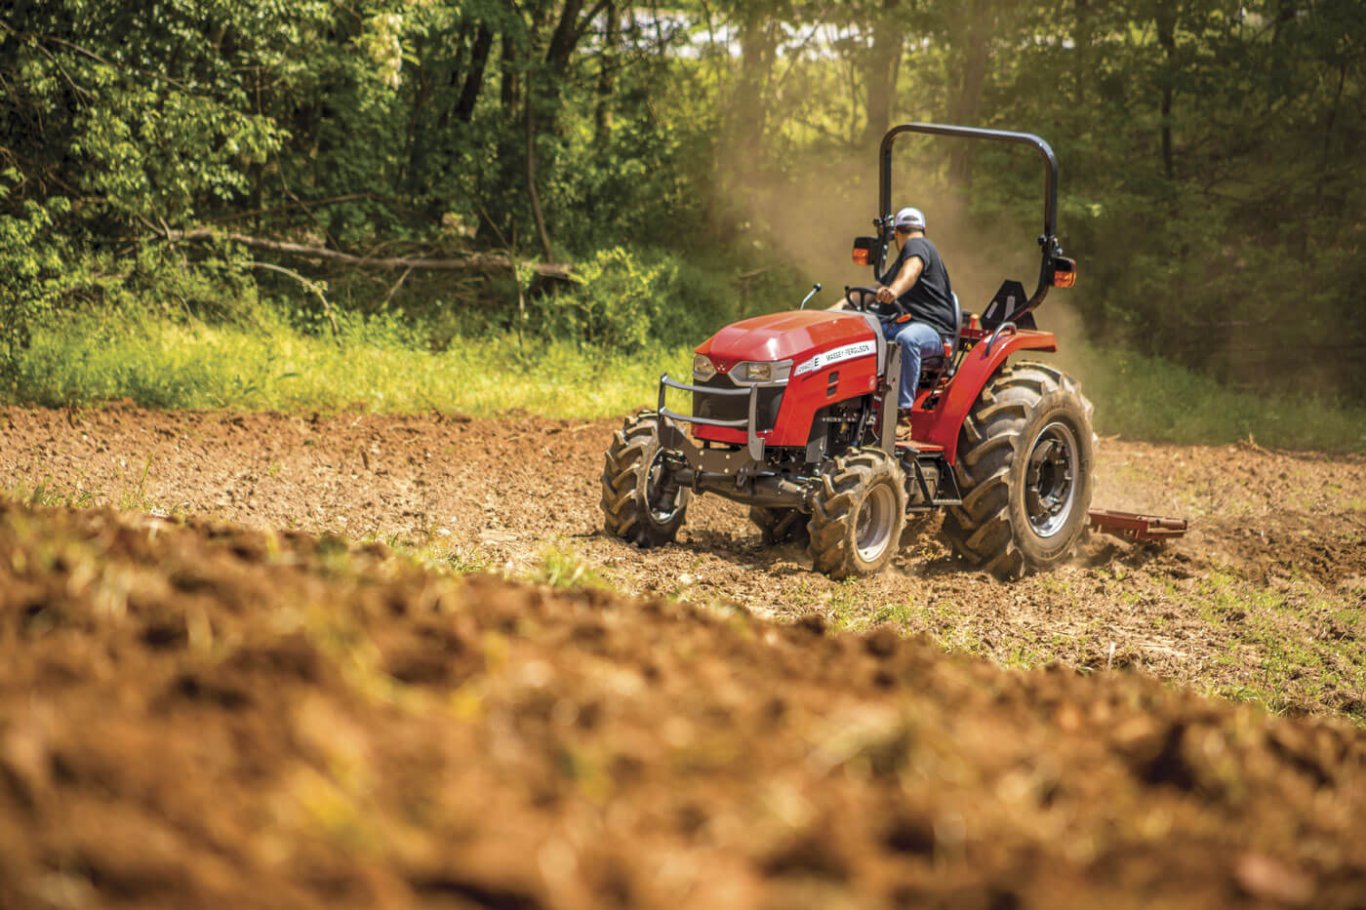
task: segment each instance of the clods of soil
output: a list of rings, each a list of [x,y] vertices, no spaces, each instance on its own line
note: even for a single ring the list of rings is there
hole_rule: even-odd
[[[818,612],[789,623],[673,601],[524,585],[485,575],[434,574],[377,544],[358,546],[341,538],[0,503],[0,906],[661,908],[836,907],[1360,907],[1366,895],[1366,733],[1341,719],[1273,719],[1252,705],[1202,698],[1133,672],[1009,671],[882,625],[863,634],[836,633]]]
[[[1101,439],[1097,457],[1095,506],[1189,518],[1191,534],[1166,546],[1138,545],[1099,536],[1083,544],[1073,565],[1005,585],[956,561],[938,537],[937,517],[914,526],[889,572],[839,585],[810,570],[810,561],[799,546],[764,547],[741,506],[709,496],[695,500],[676,546],[639,551],[601,534],[599,477],[608,440],[620,421],[566,422],[525,416],[482,421],[441,414],[404,416],[161,412],[114,406],[91,410],[0,409],[0,490],[28,500],[211,517],[261,528],[297,529],[424,548],[462,566],[534,574],[551,548],[569,553],[621,592],[708,604],[737,603],[760,615],[790,620],[815,611],[837,626],[867,629],[883,622],[930,635],[946,649],[989,656],[1004,666],[1043,666],[1055,660],[1078,669],[1132,668],[1208,692],[1259,701],[1278,713],[1343,715],[1366,722],[1366,457],[1264,451],[1252,445],[1192,447]]]

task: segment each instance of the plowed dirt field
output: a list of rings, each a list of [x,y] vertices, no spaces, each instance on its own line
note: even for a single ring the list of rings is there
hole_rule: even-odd
[[[933,523],[918,529],[892,573],[839,585],[809,573],[797,548],[763,549],[739,508],[702,499],[678,545],[641,553],[597,533],[597,471],[612,425],[426,417],[169,414],[117,408],[84,412],[0,411],[0,733],[0,907],[982,907],[1366,907],[1366,744],[1361,627],[1366,589],[1366,460],[1264,452],[1252,446],[1202,450],[1104,442],[1096,505],[1183,514],[1195,520],[1192,536],[1163,550],[1095,539],[1063,570],[1006,586],[961,566],[937,542]],[[537,583],[602,584],[644,597]]]
[[[695,500],[677,546],[642,552],[602,536],[599,503],[602,454],[619,422],[569,423],[526,417],[492,421],[446,416],[307,415],[171,413],[116,407],[92,411],[0,410],[0,487],[23,499],[210,517],[256,527],[328,532],[417,548],[464,566],[534,573],[551,549],[570,554],[617,591],[700,602],[738,603],[759,615],[791,619],[815,611],[838,627],[865,628],[886,621],[907,632],[927,632],[948,649],[986,655],[1005,665],[1030,667],[1057,661],[1081,669],[1134,667],[1206,692],[1260,701],[1278,713],[1342,713],[1366,723],[1366,458],[1263,451],[1255,446],[1185,447],[1100,440],[1094,506],[1189,517],[1191,535],[1163,548],[1099,537],[1082,547],[1074,566],[1007,585],[957,563],[938,538],[936,517],[911,530],[891,572],[838,584],[812,572],[800,546],[765,548],[742,507],[710,497]]]

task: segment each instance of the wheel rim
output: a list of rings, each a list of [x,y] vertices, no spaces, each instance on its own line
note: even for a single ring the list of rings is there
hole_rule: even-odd
[[[883,554],[889,544],[895,517],[896,498],[891,487],[885,484],[879,484],[871,489],[864,498],[856,517],[855,528],[855,544],[860,558],[866,562],[873,562]]]
[[[1034,533],[1042,538],[1052,537],[1060,532],[1068,523],[1075,504],[1078,475],[1079,448],[1074,430],[1064,422],[1054,422],[1047,425],[1035,439],[1028,458],[1025,484],[1027,516]]]
[[[677,515],[681,508],[682,490],[675,485],[672,496],[668,495],[669,472],[664,463],[664,450],[656,450],[651,460],[646,474],[644,494],[647,511],[651,519],[658,524],[667,524]]]

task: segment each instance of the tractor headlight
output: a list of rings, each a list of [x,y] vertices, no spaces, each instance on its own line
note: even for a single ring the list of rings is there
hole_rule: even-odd
[[[717,371],[715,366],[707,355],[703,354],[695,354],[693,366],[693,378],[698,381],[705,382],[711,379],[716,375]]]
[[[775,362],[743,362],[739,364],[732,370],[731,375],[736,382],[743,383],[785,382],[789,377],[792,366],[792,360],[784,360]]]

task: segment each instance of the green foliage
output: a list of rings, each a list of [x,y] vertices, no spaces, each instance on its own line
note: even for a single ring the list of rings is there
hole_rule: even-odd
[[[888,122],[916,119],[1027,129],[1046,135],[1062,159],[1061,239],[1081,263],[1082,284],[1071,296],[1092,338],[1238,386],[1360,402],[1366,394],[1366,324],[1356,314],[1366,271],[1359,214],[1366,204],[1360,149],[1366,141],[1366,7],[1348,0],[1086,4],[869,0],[843,4],[789,3],[549,3],[209,0],[149,4],[54,0],[13,5],[0,14],[0,385],[18,390],[29,344],[55,314],[104,312],[107,322],[155,321],[330,332],[318,290],[344,321],[374,313],[406,327],[397,347],[442,350],[480,335],[554,338],[589,355],[635,356],[696,342],[730,318],[796,303],[805,277],[861,284],[843,262],[848,235],[865,231],[874,192],[874,143]],[[1017,149],[910,140],[899,147],[897,190],[927,207],[965,303],[976,309],[1004,278],[1029,275],[1037,225],[1038,168]],[[464,259],[474,252],[576,262],[577,284],[556,295],[503,265],[469,271],[345,266],[297,247],[383,259]],[[371,338],[389,323],[346,323]]]
[[[641,350],[650,338],[651,312],[667,283],[664,265],[645,266],[623,248],[617,247],[596,254],[573,278],[580,287],[574,293],[550,296],[540,299],[538,306],[545,328],[552,336],[573,338],[583,344],[631,353]]]
[[[1099,348],[1075,342],[1060,357],[1070,371],[1081,378],[1084,391],[1095,405],[1095,428],[1099,434],[1189,444],[1249,441],[1274,447],[1366,452],[1366,407],[1337,399],[1282,392],[1238,391],[1178,363],[1120,348]]]
[[[0,214],[0,377],[8,371],[27,343],[32,326],[50,311],[54,297],[60,292],[64,245],[49,238],[53,212],[61,212],[66,201],[53,199],[46,207],[32,201],[23,202],[16,214]],[[17,173],[11,169],[0,175],[0,181],[14,179]],[[0,182],[0,200],[9,188]]]
[[[556,339],[512,336],[455,337],[447,350],[435,354],[416,344],[410,327],[392,317],[343,317],[341,345],[326,336],[301,332],[278,319],[255,326],[211,325],[195,319],[148,318],[114,322],[91,313],[52,321],[35,333],[0,400],[48,406],[79,405],[126,398],[150,407],[338,410],[353,407],[382,412],[442,411],[491,416],[512,409],[570,418],[612,417],[647,404],[660,372],[667,368],[677,374],[691,367],[691,350],[651,348],[634,356],[582,352],[577,346]]]
[[[547,546],[542,552],[540,565],[531,577],[535,581],[556,588],[571,590],[581,590],[591,588],[606,588],[607,584],[600,574],[592,568],[567,543],[560,541]]]
[[[576,287],[572,292],[542,297],[534,304],[540,327],[552,337],[573,340],[583,347],[634,354],[657,342],[667,345],[695,343],[739,314],[738,292],[717,274],[689,264],[675,254],[655,250],[629,251],[619,246],[600,251],[580,266],[573,277]]]
[[[36,331],[0,401],[57,406],[127,398],[152,407],[339,410],[354,407],[380,412],[443,411],[482,416],[518,409],[550,417],[581,419],[615,417],[651,403],[660,372],[686,376],[691,364],[691,347],[651,344],[630,355],[598,352],[550,334],[456,336],[442,352],[427,351],[421,332],[394,316],[341,316],[341,344],[324,335],[301,331],[263,310],[262,322],[251,325],[213,325],[191,318],[148,317],[112,322],[94,313],[52,320]],[[1187,369],[1143,355],[1080,345],[1068,346],[1063,365],[1081,377],[1085,391],[1095,404],[1098,433],[1185,443],[1229,443],[1251,439],[1266,446],[1366,452],[1366,409],[1327,400],[1308,402],[1293,396],[1238,392]]]

